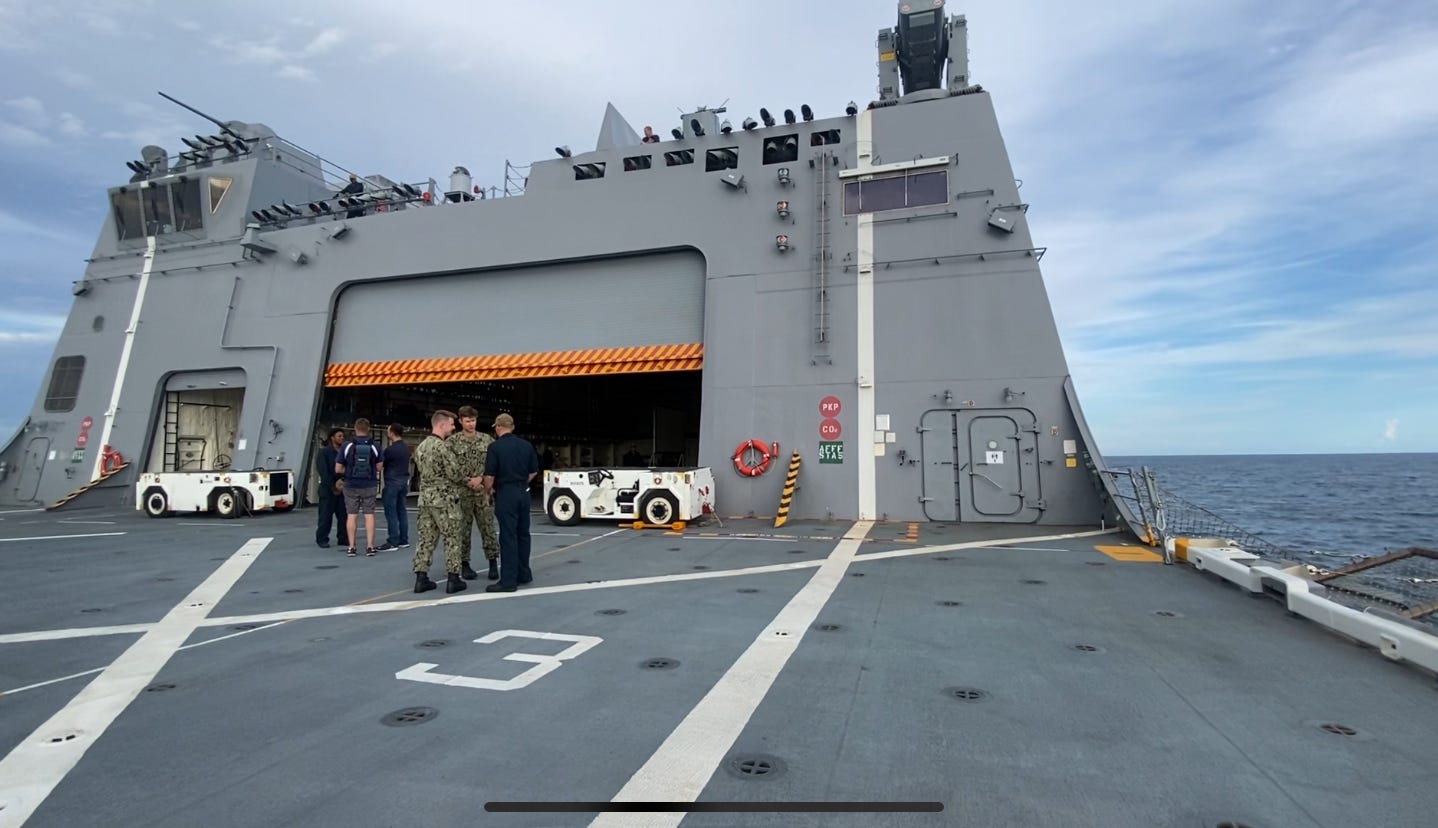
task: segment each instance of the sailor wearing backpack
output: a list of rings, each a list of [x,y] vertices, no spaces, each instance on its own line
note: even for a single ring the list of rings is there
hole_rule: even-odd
[[[352,557],[357,556],[356,514],[363,514],[368,545],[366,549],[366,556],[375,556],[375,509],[379,476],[383,466],[381,452],[369,436],[370,422],[365,418],[357,418],[353,426],[354,438],[345,444],[337,458],[336,474],[344,474],[344,495],[346,507],[348,536],[351,542],[346,555]]]

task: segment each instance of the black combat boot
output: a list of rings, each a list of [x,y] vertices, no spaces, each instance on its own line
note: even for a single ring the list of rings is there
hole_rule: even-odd
[[[426,572],[415,572],[416,577],[414,589],[414,593],[420,593],[437,588],[437,584],[431,580]]]
[[[475,580],[478,576],[476,571],[472,569],[470,562],[466,560],[462,562],[461,576],[466,580]]]
[[[490,558],[488,561],[488,580],[498,580],[499,576],[498,562],[497,558]]]
[[[459,573],[449,573],[446,588],[446,593],[451,594],[465,590],[467,585]]]

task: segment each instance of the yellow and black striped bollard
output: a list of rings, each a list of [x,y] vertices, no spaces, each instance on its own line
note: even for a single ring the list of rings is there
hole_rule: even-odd
[[[796,450],[792,453],[774,524],[776,528],[785,525],[796,486],[801,460],[800,453]]]

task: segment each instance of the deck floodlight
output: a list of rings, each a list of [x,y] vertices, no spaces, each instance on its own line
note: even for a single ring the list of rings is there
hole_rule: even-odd
[[[776,248],[781,252],[787,252],[789,249],[789,240],[787,234],[780,234],[776,236]]]
[[[571,157],[571,149],[566,145],[555,147],[555,151],[560,157],[567,158]]]
[[[751,117],[745,117],[742,122],[742,128],[746,131],[751,131],[757,128],[757,122]]]
[[[671,134],[675,140],[682,140],[684,136],[681,130],[677,128],[673,128],[675,129],[671,129]]]
[[[729,120],[725,119],[722,122],[720,126],[720,132],[725,135],[732,133],[732,125]]]
[[[847,115],[852,116],[856,115],[858,111],[857,103],[851,100],[847,105],[845,110]]]
[[[803,104],[801,107],[801,114],[804,121],[808,122],[813,120],[813,112],[809,105]]]
[[[785,124],[791,125],[795,123],[796,119],[792,109],[785,109],[784,112]]]
[[[761,108],[760,113],[760,118],[766,127],[773,127],[775,124],[775,120],[766,108]]]
[[[690,126],[692,131],[695,136],[702,136],[706,134],[698,119],[690,119]]]

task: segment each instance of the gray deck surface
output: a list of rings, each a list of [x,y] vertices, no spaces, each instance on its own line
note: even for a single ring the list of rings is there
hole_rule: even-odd
[[[849,528],[847,523],[734,521],[672,533],[591,523],[565,529],[534,521],[534,584],[513,595],[482,597],[483,577],[457,599],[411,593],[410,550],[354,559],[313,545],[313,510],[240,519],[169,519],[79,510],[0,514],[0,539],[116,532],[117,536],[0,542],[0,634],[157,622],[251,538],[274,538],[195,633],[171,659],[101,735],[37,810],[27,825],[587,825],[593,814],[485,814],[486,800],[607,801],[613,798],[807,583]],[[769,778],[744,778],[720,763],[700,801],[870,800],[943,802],[942,814],[690,814],[684,826],[783,825],[1213,825],[1228,819],[1254,826],[1427,825],[1438,804],[1438,697],[1432,676],[1400,666],[1190,568],[1117,560],[1094,547],[1127,543],[1117,535],[1022,542],[1082,528],[941,526],[876,523],[824,608],[797,648],[724,756],[763,754],[783,763]],[[107,666],[140,637],[131,633],[0,643],[0,751],[10,753],[97,675],[28,686]],[[445,674],[508,679],[528,669],[508,653],[557,653],[571,642],[512,639],[477,645],[473,640],[502,629],[596,637],[603,641],[519,690],[503,691],[398,680],[395,673],[422,662]],[[434,707],[437,718],[404,728],[382,725],[384,715],[412,707]],[[294,619],[266,615],[347,605],[378,610]],[[928,547],[988,539],[990,547],[927,552]],[[961,702],[946,689],[980,688],[988,697]],[[654,575],[678,577],[652,584],[605,584]],[[1328,734],[1320,723],[1347,724],[1357,735]],[[655,657],[679,661],[671,670],[642,666]],[[786,568],[732,576],[724,571],[766,566]]]

